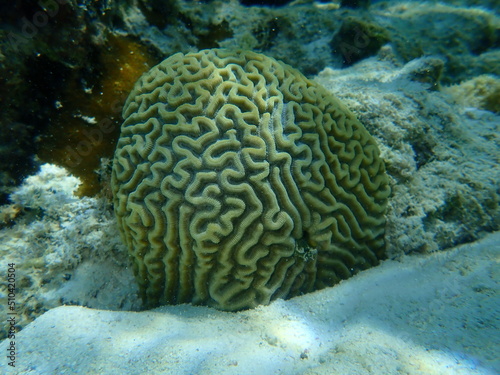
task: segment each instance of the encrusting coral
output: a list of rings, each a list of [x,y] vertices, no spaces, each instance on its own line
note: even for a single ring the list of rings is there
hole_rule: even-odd
[[[146,306],[188,302],[207,305],[226,310],[239,310],[323,288],[377,263],[384,255],[385,209],[390,191],[384,165],[374,140],[352,113],[326,90],[286,64],[258,53],[212,49],[193,53],[173,55],[143,75],[127,99],[123,112],[124,121],[115,154],[112,182],[116,215],[123,238],[133,259],[136,277]]]

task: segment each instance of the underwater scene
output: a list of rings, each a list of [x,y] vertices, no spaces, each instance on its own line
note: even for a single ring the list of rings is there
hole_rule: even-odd
[[[388,1],[352,0],[13,0],[0,2],[0,374],[52,374],[327,375],[404,374],[411,375],[494,375],[500,373],[500,7],[498,0]]]

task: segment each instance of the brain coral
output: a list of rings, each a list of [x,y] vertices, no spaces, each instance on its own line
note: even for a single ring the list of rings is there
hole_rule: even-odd
[[[116,214],[122,235],[133,258],[135,274],[146,306],[191,302],[229,310],[251,308],[279,297],[286,298],[332,285],[358,271],[376,264],[384,255],[385,212],[389,189],[385,168],[374,140],[354,115],[326,90],[286,64],[254,52],[213,49],[171,56],[142,76],[127,99],[123,112],[124,121],[115,154],[112,184]]]

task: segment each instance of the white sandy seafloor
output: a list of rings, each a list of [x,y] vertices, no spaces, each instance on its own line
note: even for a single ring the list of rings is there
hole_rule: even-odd
[[[496,374],[500,373],[499,288],[500,233],[494,233],[475,243],[463,245],[450,251],[386,261],[379,267],[368,270],[334,287],[285,301],[279,300],[268,306],[237,313],[220,312],[207,307],[169,306],[143,312],[125,312],[97,310],[73,306],[65,306],[52,309],[27,326],[17,337],[16,344],[18,351],[15,373],[23,374],[332,374]],[[2,354],[0,373],[11,371]],[[9,342],[5,341],[0,345],[0,352],[6,354]]]

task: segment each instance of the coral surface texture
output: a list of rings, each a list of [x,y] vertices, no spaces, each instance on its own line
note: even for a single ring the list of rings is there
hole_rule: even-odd
[[[390,191],[384,165],[374,140],[353,114],[326,90],[286,64],[258,53],[212,49],[193,53],[173,55],[146,73],[137,83],[126,102],[123,112],[124,121],[115,155],[112,184],[119,227],[134,261],[134,269],[146,307],[189,302],[208,305],[227,310],[250,308],[280,297],[287,298],[331,285],[377,263],[384,255],[385,214],[387,199]]]

